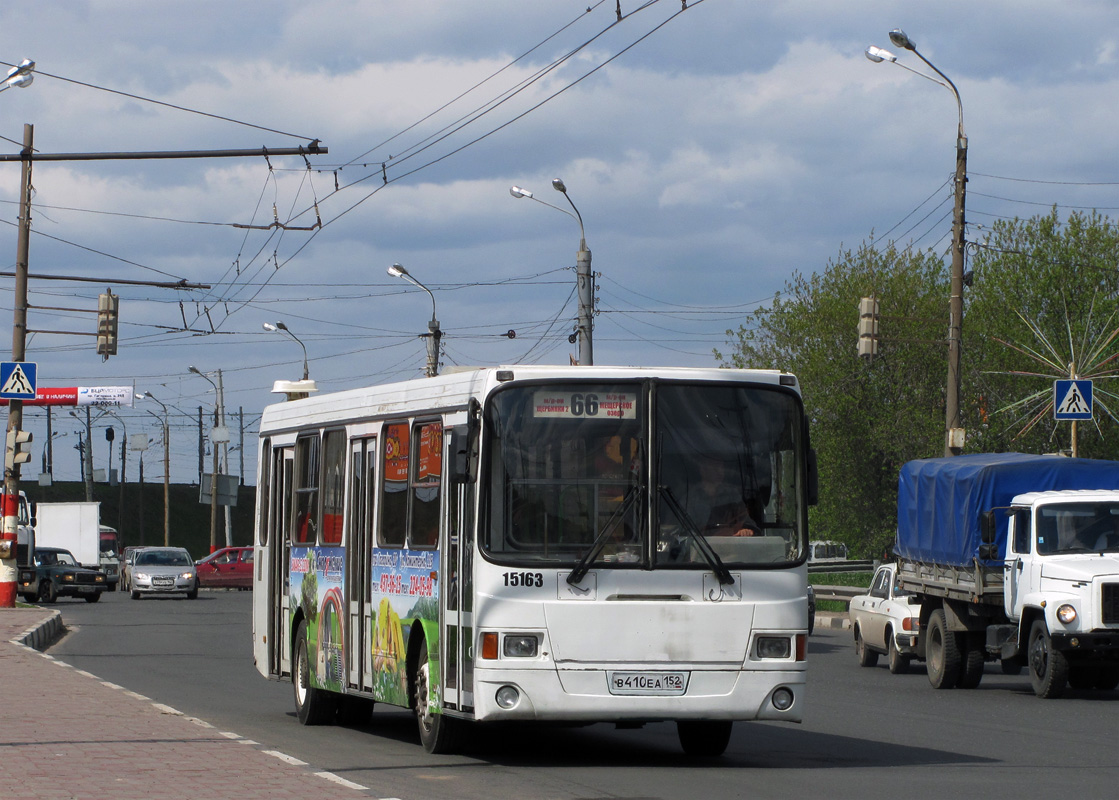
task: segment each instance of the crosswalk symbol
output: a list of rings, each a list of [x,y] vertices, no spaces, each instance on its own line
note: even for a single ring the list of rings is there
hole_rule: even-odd
[[[1091,380],[1056,380],[1054,384],[1054,419],[1059,420],[1091,420],[1093,416],[1093,389]]]
[[[0,362],[0,398],[7,399],[34,399],[36,395],[36,364],[32,362]]]

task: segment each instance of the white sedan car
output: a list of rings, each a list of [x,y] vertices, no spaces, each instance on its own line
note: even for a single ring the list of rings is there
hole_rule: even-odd
[[[897,587],[895,578],[896,565],[883,563],[875,572],[869,593],[852,598],[849,607],[849,617],[860,666],[873,667],[881,653],[888,656],[890,672],[896,674],[906,672],[911,659],[918,658],[918,645],[920,605],[915,596]]]

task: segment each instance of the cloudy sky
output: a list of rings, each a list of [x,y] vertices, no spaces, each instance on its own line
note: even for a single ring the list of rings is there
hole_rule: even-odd
[[[26,349],[43,386],[134,386],[171,406],[173,480],[191,480],[197,471],[197,409],[214,407],[212,386],[186,369],[222,370],[228,412],[242,410],[249,438],[275,380],[301,376],[299,343],[261,325],[282,320],[307,348],[311,377],[326,391],[422,375],[431,298],[384,270],[398,261],[433,292],[444,335],[443,366],[570,362],[578,227],[576,220],[538,202],[510,197],[511,184],[560,209],[571,209],[550,182],[561,176],[582,216],[598,282],[594,343],[597,364],[714,365],[712,350],[796,272],[810,273],[871,235],[944,252],[949,241],[957,107],[950,91],[899,66],[927,71],[916,56],[891,45],[887,32],[900,26],[960,90],[969,140],[968,239],[978,241],[998,218],[1093,207],[1117,216],[1119,8],[1104,0],[889,0],[800,2],[576,0],[238,2],[127,0],[43,0],[0,8],[0,62],[37,61],[35,83],[0,94],[0,154],[17,154],[28,122],[40,154],[293,148],[318,138],[330,153],[313,157],[45,162],[34,164],[31,254],[31,329],[93,331],[95,315],[51,308],[94,308],[106,286],[120,296],[120,353],[103,363],[91,337],[35,333]],[[15,268],[20,166],[4,161],[0,179],[0,272]],[[157,404],[119,410],[129,433],[157,439],[145,460],[148,481],[162,478]],[[78,479],[77,420],[55,411],[55,478]],[[39,472],[45,410],[27,410],[37,441],[28,478]],[[119,282],[180,280],[211,288],[180,291]],[[871,43],[895,51],[899,63],[870,63],[863,54]],[[96,467],[108,460],[104,431],[108,417],[94,425]],[[11,314],[13,280],[0,277],[0,313]],[[82,283],[37,279],[35,274],[94,278]],[[248,438],[247,480],[256,480]],[[852,303],[852,355],[858,312]]]

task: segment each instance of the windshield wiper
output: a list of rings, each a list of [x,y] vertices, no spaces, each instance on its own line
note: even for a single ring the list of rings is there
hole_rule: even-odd
[[[693,540],[701,553],[709,564],[722,585],[730,585],[734,583],[734,578],[720,558],[697,528],[694,522],[672,492],[667,486],[660,486],[657,491],[664,499],[669,508],[681,523],[684,529]]]
[[[614,511],[594,540],[591,547],[567,577],[566,581],[572,585],[577,585],[587,573],[590,565],[606,545],[618,523],[635,501],[637,494],[637,485],[631,485],[627,491],[620,506]]]

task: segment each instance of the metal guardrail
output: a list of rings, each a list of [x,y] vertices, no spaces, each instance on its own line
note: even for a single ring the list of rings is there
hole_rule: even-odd
[[[870,560],[848,560],[845,561],[810,563],[808,566],[808,573],[851,572],[873,572],[877,563]]]
[[[817,601],[823,600],[840,602],[844,604],[849,604],[850,600],[859,595],[867,593],[868,589],[862,587],[817,585],[813,584],[813,589],[815,593]]]

